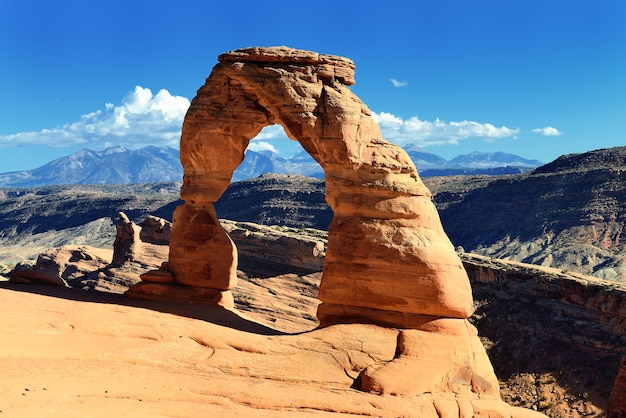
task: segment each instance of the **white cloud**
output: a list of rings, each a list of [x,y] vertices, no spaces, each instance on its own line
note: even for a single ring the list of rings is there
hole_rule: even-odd
[[[557,136],[562,135],[562,132],[561,132],[556,128],[549,126],[548,127],[540,128],[533,129],[532,132],[538,134],[546,136]]]
[[[481,138],[486,141],[493,141],[499,138],[514,137],[520,132],[518,128],[513,129],[503,126],[497,127],[492,124],[469,121],[447,122],[437,119],[433,121],[424,121],[415,116],[405,120],[397,116],[384,112],[378,113],[372,112],[375,121],[379,124],[383,138],[401,145],[412,143],[422,146],[450,144],[458,144],[462,140],[474,137]]]
[[[284,131],[284,128],[278,124],[266,126],[261,131],[253,140],[265,141],[270,140],[289,140]]]
[[[268,142],[264,141],[258,141],[254,140],[256,141],[251,141],[247,149],[250,150],[257,152],[266,151],[271,151],[272,153],[279,154],[279,152],[273,145]]]
[[[393,85],[393,86],[397,88],[400,87],[404,87],[408,85],[408,83],[406,82],[400,81],[396,79],[392,78],[389,79],[389,80]]]
[[[164,88],[154,96],[150,89],[138,86],[123,98],[122,103],[117,106],[107,102],[103,109],[84,115],[76,122],[58,127],[32,132],[24,132],[7,135],[0,135],[0,147],[9,147],[23,145],[41,145],[57,147],[67,147],[85,144],[84,146],[119,144],[141,147],[146,145],[169,146],[178,147],[183,119],[190,103],[186,97],[173,96]]]
[[[102,109],[81,116],[78,121],[53,128],[30,132],[24,132],[7,135],[0,135],[0,148],[5,148],[24,145],[37,145],[57,147],[88,146],[96,148],[122,144],[130,148],[150,145],[178,147],[183,120],[190,103],[186,97],[173,96],[164,88],[154,95],[149,89],[138,86],[123,98],[120,104],[106,103]],[[373,113],[374,120],[380,125],[383,138],[401,145],[413,143],[419,146],[442,144],[455,144],[464,139],[476,137],[489,141],[505,137],[515,137],[520,130],[469,121],[453,122],[420,120],[417,116],[405,120],[390,113]],[[255,151],[269,150],[275,152],[293,144],[287,137],[282,126],[273,125],[264,128],[250,143],[249,148]],[[549,127],[534,131],[546,135],[561,134],[554,128]]]

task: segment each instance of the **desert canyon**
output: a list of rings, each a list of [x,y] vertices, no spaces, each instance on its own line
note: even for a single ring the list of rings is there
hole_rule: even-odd
[[[122,416],[290,416],[475,417],[537,417],[545,415],[528,409],[510,406],[501,399],[499,382],[475,327],[468,320],[475,308],[470,281],[464,265],[444,231],[436,209],[410,158],[401,148],[383,139],[368,107],[348,89],[354,82],[354,63],[346,58],[281,47],[256,47],[224,53],[193,101],[183,124],[180,150],[185,176],[180,197],[185,201],[176,209],[170,230],[157,218],[141,229],[120,212],[113,252],[91,253],[75,248],[63,255],[78,273],[80,262],[96,281],[104,278],[126,290],[126,295],[66,288],[62,272],[57,267],[18,271],[0,287],[1,328],[0,361],[4,376],[0,385],[0,416],[110,416],[112,410]],[[327,200],[334,214],[324,246],[317,239],[304,244],[314,256],[294,262],[308,272],[316,271],[323,256],[323,271],[301,276],[319,285],[319,295],[297,294],[298,286],[274,294],[283,311],[302,309],[320,322],[317,328],[278,322],[275,327],[235,307],[239,286],[252,286],[238,270],[237,234],[254,235],[220,222],[214,204],[226,189],[250,141],[266,125],[281,124],[290,138],[299,141],[324,170]],[[161,266],[137,274],[132,266]],[[284,301],[286,296],[306,303]]]

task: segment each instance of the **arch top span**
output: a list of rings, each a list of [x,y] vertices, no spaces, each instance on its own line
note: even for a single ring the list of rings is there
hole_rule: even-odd
[[[355,75],[355,65],[353,61],[347,58],[339,56],[319,53],[311,51],[299,50],[284,46],[278,47],[256,47],[244,48],[222,54],[218,56],[218,61],[221,63],[233,62],[238,63],[254,63],[263,65],[272,64],[286,64],[292,66],[300,66],[313,67],[313,72],[321,78],[329,81],[334,79],[346,85],[350,86],[355,84],[354,73]]]
[[[320,164],[325,173],[327,200],[335,215],[329,229],[328,247],[319,295],[321,302],[317,315],[323,325],[340,322],[361,321],[405,328],[423,322],[423,316],[466,318],[471,314],[472,299],[469,281],[461,263],[443,229],[429,192],[420,179],[413,163],[404,150],[384,140],[370,110],[349,88],[354,82],[354,63],[346,58],[283,47],[254,47],[229,52],[219,56],[218,62],[192,102],[183,124],[181,139],[181,160],[185,171],[181,196],[185,202],[175,210],[167,268],[177,284],[203,289],[212,289],[215,302],[228,306],[233,303],[229,292],[236,284],[237,251],[233,243],[220,226],[213,205],[229,185],[233,172],[241,162],[250,140],[268,125],[281,124],[290,138],[299,141],[304,149]]]

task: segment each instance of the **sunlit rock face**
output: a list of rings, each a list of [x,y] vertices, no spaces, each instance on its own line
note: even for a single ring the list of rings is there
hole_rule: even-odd
[[[335,214],[329,228],[327,248],[319,294],[318,320],[327,331],[342,323],[369,323],[401,329],[395,341],[395,357],[384,363],[367,361],[356,368],[354,387],[373,393],[407,396],[431,396],[430,411],[422,416],[443,417],[487,416],[510,417],[536,416],[531,412],[510,408],[500,400],[498,382],[474,327],[467,321],[472,309],[472,296],[468,277],[443,228],[429,192],[420,179],[411,159],[399,146],[384,141],[368,107],[348,89],[354,82],[354,64],[349,59],[283,47],[239,49],[219,56],[219,61],[191,104],[183,124],[180,153],[185,175],[181,195],[184,202],[174,213],[168,261],[160,268],[168,274],[143,275],[145,279],[127,293],[136,297],[178,300],[187,296],[227,307],[234,306],[231,291],[236,285],[237,248],[219,223],[214,204],[230,184],[233,172],[242,161],[249,142],[267,125],[281,124],[289,138],[297,140],[325,171],[326,199]],[[361,350],[375,339],[375,335],[361,340]],[[150,276],[168,279],[149,281]]]
[[[465,318],[471,313],[472,298],[468,278],[443,229],[429,192],[419,178],[413,163],[400,147],[384,141],[369,109],[348,87],[354,83],[354,64],[350,59],[283,47],[241,49],[221,55],[211,74],[192,102],[183,125],[181,141],[181,159],[184,167],[183,204],[175,211],[168,268],[177,284],[229,292],[236,284],[237,250],[218,222],[213,204],[230,184],[232,173],[241,162],[250,140],[268,125],[281,124],[290,138],[298,141],[323,168],[326,179],[327,201],[335,213],[329,232],[328,250],[319,297],[322,303],[317,314],[323,325],[340,322],[370,322],[408,328],[422,315]]]

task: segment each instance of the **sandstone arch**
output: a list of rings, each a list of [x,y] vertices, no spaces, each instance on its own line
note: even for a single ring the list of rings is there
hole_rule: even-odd
[[[354,83],[354,65],[349,59],[283,47],[242,49],[223,54],[193,101],[184,121],[181,140],[181,159],[184,167],[183,204],[176,209],[170,241],[169,261],[164,263],[159,271],[147,273],[126,295],[151,299],[182,300],[233,306],[231,290],[236,283],[237,250],[219,224],[213,204],[225,190],[250,141],[264,126],[280,123],[289,137],[300,142],[325,171],[327,200],[334,212],[320,290],[318,316],[322,326],[345,322],[365,322],[405,329],[398,331],[396,357],[384,364],[359,364],[359,385],[364,391],[405,396],[430,396],[432,401],[423,416],[492,416],[517,418],[542,416],[531,411],[509,407],[500,400],[498,382],[475,328],[467,321],[473,302],[467,275],[442,227],[435,208],[409,157],[402,149],[383,140],[369,109],[347,88]]]
[[[242,49],[223,54],[192,102],[183,125],[181,140],[181,159],[184,169],[184,181],[181,196],[185,203],[176,209],[170,244],[169,261],[161,268],[171,273],[171,281],[180,286],[141,282],[128,293],[142,297],[159,296],[202,297],[206,302],[232,306],[231,290],[236,284],[237,251],[231,240],[219,225],[213,204],[228,187],[233,172],[240,163],[250,140],[268,125],[281,124],[290,138],[299,142],[321,166],[325,173],[328,202],[335,214],[330,226],[328,248],[319,296],[322,302],[317,314],[323,325],[341,322],[361,321],[406,328],[416,328],[432,317],[466,318],[471,314],[472,298],[469,282],[461,263],[443,229],[429,192],[419,178],[413,162],[401,148],[383,140],[369,109],[348,87],[354,83],[354,63],[345,58],[283,47]]]

